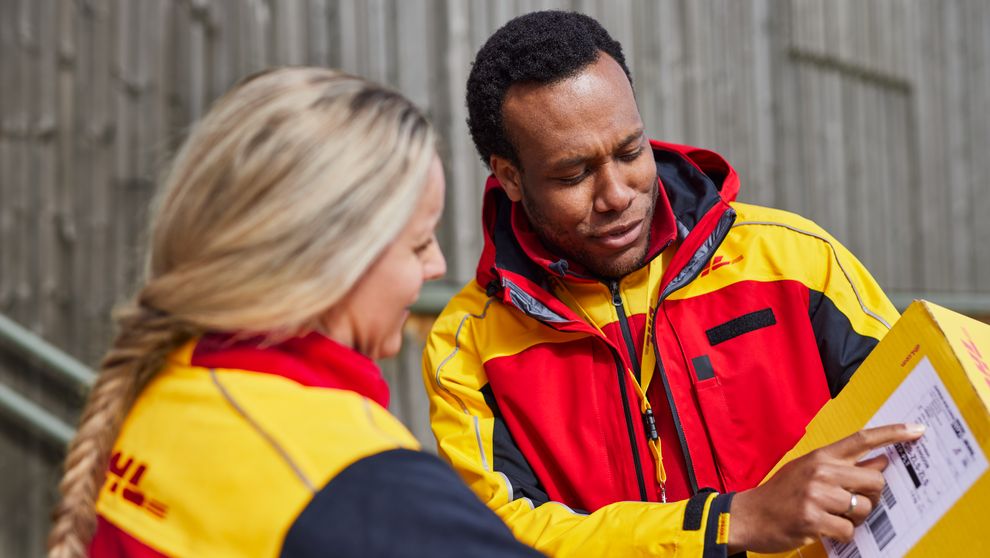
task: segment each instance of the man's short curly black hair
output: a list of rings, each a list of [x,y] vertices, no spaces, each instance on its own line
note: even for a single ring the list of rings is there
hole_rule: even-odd
[[[507,92],[513,84],[524,82],[544,84],[553,84],[575,75],[598,59],[600,52],[608,53],[621,67],[632,84],[632,78],[620,46],[596,20],[583,14],[560,11],[539,11],[516,17],[495,32],[478,52],[467,82],[468,127],[483,162],[488,165],[492,154],[504,157],[519,166],[519,159],[515,149],[507,136],[503,120],[502,107]]]

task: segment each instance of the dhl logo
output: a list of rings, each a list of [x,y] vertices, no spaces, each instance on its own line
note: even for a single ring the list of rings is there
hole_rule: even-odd
[[[974,362],[978,371],[980,372],[988,386],[990,386],[990,367],[984,359],[979,349],[966,329],[962,328],[964,336],[962,342],[967,351],[967,352]]]
[[[727,260],[722,256],[719,255],[714,257],[704,269],[701,274],[702,277],[722,267],[736,263],[742,260],[744,256],[740,255],[731,260]]]
[[[151,498],[139,489],[139,485],[148,468],[147,464],[137,463],[133,457],[124,458],[122,452],[118,451],[112,455],[108,471],[109,493],[117,494],[118,488],[122,488],[120,493],[124,500],[147,511],[153,515],[162,519],[166,516],[169,507],[162,502]]]

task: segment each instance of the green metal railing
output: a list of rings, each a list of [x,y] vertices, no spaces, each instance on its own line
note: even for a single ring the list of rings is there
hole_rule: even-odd
[[[95,380],[96,376],[95,372],[72,357],[12,320],[0,314],[0,344],[22,357],[36,360],[47,370],[51,371],[73,384],[85,388],[89,388]]]
[[[96,374],[90,369],[56,347],[0,313],[0,345],[7,350],[23,358],[36,362],[62,380],[68,382],[83,391],[93,384]],[[15,391],[5,384],[0,383],[0,410],[29,430],[53,444],[63,447],[67,445],[74,434],[73,428],[47,410]]]
[[[0,409],[28,430],[57,446],[66,447],[74,435],[74,429],[69,425],[46,410],[13,390],[4,384],[0,382]]]
[[[0,313],[0,347],[31,361],[36,362],[63,381],[72,385],[81,391],[89,389],[97,375],[90,369],[56,347]],[[56,416],[4,384],[0,382],[0,413],[5,413],[27,429],[62,447],[68,444],[74,434],[74,429]],[[930,293],[923,295],[908,293],[890,293],[891,300],[899,310],[903,310],[916,298],[922,298],[964,314],[986,318],[990,317],[990,294]],[[437,315],[460,287],[447,283],[430,283],[425,286],[418,301],[412,307],[413,312],[424,315]]]

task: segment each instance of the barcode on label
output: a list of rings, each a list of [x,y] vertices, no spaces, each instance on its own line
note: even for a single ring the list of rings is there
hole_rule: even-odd
[[[879,549],[882,550],[895,538],[896,534],[887,514],[886,508],[880,504],[867,518],[866,522],[869,530],[875,541]]]
[[[884,484],[882,491],[882,498],[887,508],[893,508],[897,502],[893,493],[887,484]]]
[[[833,553],[836,558],[861,558],[861,555],[857,546],[852,540],[848,543],[833,543]]]

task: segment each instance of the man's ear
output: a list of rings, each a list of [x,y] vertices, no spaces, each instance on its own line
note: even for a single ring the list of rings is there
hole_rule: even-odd
[[[514,164],[507,159],[493,154],[490,158],[490,167],[493,173],[500,183],[510,200],[517,202],[522,199],[521,180],[521,173]]]

